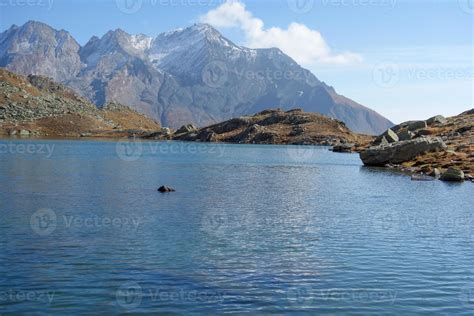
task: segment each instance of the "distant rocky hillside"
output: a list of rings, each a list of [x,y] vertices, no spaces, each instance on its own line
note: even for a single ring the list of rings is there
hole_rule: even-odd
[[[179,140],[213,142],[243,143],[248,144],[305,144],[310,145],[314,144],[327,145],[338,145],[345,144],[350,147],[366,146],[374,137],[364,135],[356,134],[350,131],[343,122],[315,113],[307,113],[300,109],[294,109],[289,111],[275,110],[265,110],[253,116],[244,116],[236,118],[204,128],[198,129],[192,126],[184,126],[174,134],[173,139]]]
[[[32,75],[25,77],[0,68],[0,134],[27,136],[86,136],[114,136],[127,135],[133,131],[146,131],[160,129],[159,124],[127,107],[115,104],[109,104],[101,109],[74,93],[71,89],[67,88],[44,77]]]
[[[384,166],[398,169],[415,174],[423,174],[449,181],[474,180],[474,109],[456,116],[447,118],[436,116],[424,121],[411,121],[400,124],[388,130],[377,138],[371,147],[360,153],[363,163],[370,166]],[[418,179],[431,180],[428,177]]]
[[[131,35],[121,30],[110,31],[100,38],[94,37],[82,48],[67,31],[56,30],[45,24],[37,22],[29,22],[21,26],[13,26],[0,34],[0,66],[25,75],[33,74],[47,76],[74,89],[99,107],[111,102],[125,104],[173,129],[191,122],[198,126],[206,126],[235,117],[254,114],[270,107],[277,107],[287,110],[300,107],[309,112],[317,112],[343,121],[353,131],[377,135],[392,126],[391,122],[374,111],[338,94],[335,89],[327,85],[278,49],[250,49],[234,44],[209,25],[201,24],[165,33],[153,38],[142,35]]]

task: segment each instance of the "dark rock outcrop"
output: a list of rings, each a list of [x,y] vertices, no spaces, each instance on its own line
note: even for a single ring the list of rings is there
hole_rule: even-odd
[[[158,188],[158,192],[163,193],[175,192],[176,190],[170,187],[166,186],[162,186]]]
[[[459,169],[454,167],[450,167],[445,172],[441,174],[440,180],[442,181],[451,182],[460,182],[464,181],[464,173],[463,171]]]
[[[354,150],[355,144],[351,143],[348,143],[344,144],[340,144],[333,146],[332,150],[333,152],[344,153],[352,153]]]

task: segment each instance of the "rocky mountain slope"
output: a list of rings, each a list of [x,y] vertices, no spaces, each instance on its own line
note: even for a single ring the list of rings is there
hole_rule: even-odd
[[[374,138],[370,136],[357,134],[350,131],[343,122],[315,113],[307,113],[300,109],[296,109],[285,111],[279,109],[275,110],[265,110],[253,116],[244,116],[232,119],[224,122],[200,129],[190,126],[184,126],[174,134],[173,139],[178,140],[213,142],[220,142],[254,144],[301,144],[310,145],[314,144],[327,145],[339,145],[344,144],[350,147],[358,147],[367,145]]]
[[[44,75],[69,86],[100,107],[110,102],[126,104],[167,126],[176,127],[191,122],[199,126],[205,126],[234,117],[252,114],[274,106],[287,110],[300,107],[309,112],[318,112],[345,122],[354,131],[375,134],[380,133],[393,125],[390,121],[373,111],[339,94],[278,49],[250,49],[234,44],[209,25],[201,24],[165,33],[153,38],[142,35],[131,35],[121,30],[110,31],[100,38],[94,36],[83,48],[64,30],[58,31],[40,22],[29,22],[20,27],[14,26],[0,34],[0,66],[25,75],[31,74]]]
[[[143,133],[150,130],[156,130],[160,128],[159,124],[127,107],[115,104],[109,104],[100,109],[75,93],[71,89],[67,88],[44,77],[32,75],[25,77],[0,68],[0,134],[9,135],[32,136],[112,136],[117,137],[137,133]]]
[[[459,181],[463,179],[470,180],[474,179],[474,110],[469,110],[457,116],[447,118],[436,116],[424,121],[411,121],[400,124],[388,130],[377,138],[371,147],[360,153],[363,163],[370,166],[384,166],[409,172],[413,174],[422,174],[443,179],[457,180]],[[426,180],[431,178],[420,178]]]

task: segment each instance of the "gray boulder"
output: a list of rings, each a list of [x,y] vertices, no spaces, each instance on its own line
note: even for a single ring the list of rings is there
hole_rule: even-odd
[[[418,130],[419,129],[426,128],[427,126],[427,125],[426,121],[414,121],[407,124],[407,129],[410,131]]]
[[[410,131],[406,129],[405,129],[398,132],[397,136],[398,136],[400,141],[403,141],[410,140],[416,135]]]
[[[447,147],[441,138],[432,138],[424,137],[417,139],[399,142],[386,145],[371,147],[361,152],[360,157],[364,164],[370,166],[383,166],[387,164],[397,164],[411,160],[417,156],[424,153],[436,151],[444,149]]]
[[[426,122],[428,125],[441,124],[445,124],[447,123],[447,119],[443,116],[441,115],[437,115],[427,120]]]
[[[377,138],[374,142],[375,145],[385,144],[384,138],[385,139],[387,143],[392,143],[400,141],[398,136],[392,129],[388,129],[388,130],[378,137]]]
[[[461,170],[454,167],[449,167],[447,171],[441,174],[440,180],[450,182],[460,182],[464,181],[464,172]]]

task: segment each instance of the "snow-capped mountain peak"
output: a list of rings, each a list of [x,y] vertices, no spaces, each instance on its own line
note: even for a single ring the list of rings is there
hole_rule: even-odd
[[[126,104],[160,121],[165,125],[175,127],[191,122],[200,125],[206,125],[232,117],[255,113],[269,107],[280,107],[284,109],[300,107],[309,112],[319,112],[342,120],[355,131],[378,134],[393,124],[374,112],[340,95],[320,81],[309,71],[301,67],[291,58],[277,48],[251,49],[234,44],[209,24],[196,24],[161,34],[153,39],[143,34],[131,35],[120,29],[110,31],[101,37],[92,37],[86,45],[81,47],[70,34],[63,30],[56,30],[45,24],[37,22],[29,22],[20,27],[14,26],[0,34],[0,66],[22,74],[39,74],[51,77],[58,81],[69,85],[100,106],[110,101]]]

